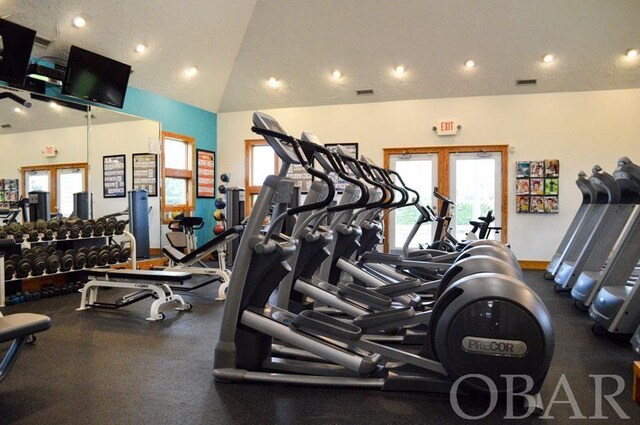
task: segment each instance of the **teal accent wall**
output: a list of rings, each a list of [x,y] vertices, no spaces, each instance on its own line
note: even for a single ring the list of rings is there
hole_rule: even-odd
[[[128,87],[122,112],[138,116],[161,122],[163,131],[167,131],[181,134],[195,138],[196,142],[196,148],[217,151],[217,114],[209,111],[133,87]],[[214,199],[196,198],[196,215],[204,218],[205,226],[197,232],[198,245],[202,245],[213,237],[213,228],[214,224],[213,215],[215,209]]]
[[[123,108],[119,109],[84,101],[62,95],[59,87],[48,86],[46,95],[78,103],[87,104],[122,112],[160,122],[162,126],[162,130],[181,134],[195,138],[196,142],[196,148],[217,151],[217,114],[206,110],[134,87],[128,87]],[[213,215],[215,209],[214,199],[196,198],[195,214],[204,218],[204,227],[197,232],[198,245],[202,245],[213,237],[213,228],[214,224]],[[161,241],[162,245],[167,241]]]

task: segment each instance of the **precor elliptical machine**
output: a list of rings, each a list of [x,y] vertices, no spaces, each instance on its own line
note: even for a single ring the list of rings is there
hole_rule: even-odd
[[[553,332],[549,314],[541,300],[525,285],[515,278],[493,273],[482,273],[464,278],[448,288],[435,304],[428,322],[429,330],[418,353],[362,339],[362,328],[312,310],[295,314],[268,304],[268,300],[280,281],[291,269],[286,261],[296,251],[299,241],[280,234],[281,225],[286,216],[326,208],[333,199],[333,183],[329,176],[311,167],[302,151],[314,151],[317,147],[287,135],[277,122],[266,114],[254,113],[254,131],[265,137],[283,163],[279,175],[266,178],[248,221],[238,249],[221,324],[220,337],[215,349],[214,374],[217,381],[249,381],[296,384],[311,386],[332,386],[449,392],[455,381],[470,374],[481,374],[494,381],[499,392],[513,391],[534,394],[539,392],[549,367],[554,347]],[[312,175],[325,182],[328,188],[326,199],[287,210],[294,182],[284,177],[290,164],[300,164]],[[486,381],[473,379],[461,379],[460,391],[487,393]],[[505,374],[527,375],[531,381],[515,382],[514,388],[508,388],[503,378]],[[273,211],[268,228],[263,234],[261,227],[273,204]],[[274,337],[280,344],[273,344]]]

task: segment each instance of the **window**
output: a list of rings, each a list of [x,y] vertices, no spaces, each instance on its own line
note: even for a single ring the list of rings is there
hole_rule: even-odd
[[[21,189],[24,197],[31,191],[46,191],[51,193],[51,204],[52,212],[57,212],[66,217],[70,216],[73,212],[73,194],[76,193],[86,191],[88,186],[87,178],[88,164],[84,163],[77,163],[73,164],[61,164],[37,166],[27,166],[21,168],[22,179],[23,185]]]
[[[163,132],[163,187],[162,210],[163,221],[165,224],[170,222],[176,214],[183,213],[189,215],[193,212],[195,204],[194,175],[193,169],[195,150],[195,139],[183,135],[167,132]]]
[[[245,216],[248,216],[261,188],[263,182],[268,175],[277,174],[278,166],[278,158],[273,150],[264,139],[258,140],[245,140],[245,186],[247,194],[247,202],[245,202]]]

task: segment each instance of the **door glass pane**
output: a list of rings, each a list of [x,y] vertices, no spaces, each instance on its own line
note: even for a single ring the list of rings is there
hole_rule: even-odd
[[[465,239],[467,234],[472,228],[470,221],[486,215],[488,211],[492,211],[494,216],[500,217],[500,189],[498,184],[501,180],[501,174],[500,153],[472,153],[470,154],[451,154],[451,193],[455,206],[453,225],[453,236],[460,241]]]
[[[50,176],[48,171],[31,171],[25,172],[26,188],[27,192],[36,191],[50,191]]]
[[[58,171],[57,202],[57,206],[58,210],[63,216],[67,217],[71,215],[74,209],[73,200],[73,194],[84,191],[84,173],[82,169],[63,169]]]
[[[437,176],[437,155],[421,154],[417,155],[392,155],[390,163],[392,169],[399,173],[407,186],[419,192],[421,205],[433,205],[432,192]],[[390,215],[390,249],[396,251],[402,248],[411,230],[420,216],[419,211],[414,207],[407,207],[393,211]],[[422,224],[410,243],[409,248],[418,248],[419,244],[426,245],[432,241],[432,224]]]
[[[267,145],[262,146],[252,146],[251,163],[251,186],[261,186],[268,175],[274,174],[274,168],[275,154],[272,148]]]
[[[187,179],[179,178],[167,177],[165,180],[165,203],[168,205],[187,205]]]
[[[188,144],[182,141],[173,139],[165,138],[164,140],[165,162],[165,168],[182,169],[188,169],[187,158],[187,146]]]

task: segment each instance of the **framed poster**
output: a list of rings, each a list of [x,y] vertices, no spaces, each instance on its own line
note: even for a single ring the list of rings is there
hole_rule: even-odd
[[[126,157],[123,153],[119,155],[115,155],[103,156],[103,198],[117,198],[126,196]]]
[[[196,149],[196,158],[197,162],[196,167],[196,194],[198,198],[215,198],[215,152],[201,149]]]
[[[358,159],[358,143],[328,143],[323,145],[331,151],[334,152],[337,150],[337,146],[340,146],[349,156]],[[341,179],[334,172],[330,175],[333,180],[336,192],[339,193],[343,193],[346,186],[347,182]],[[351,172],[347,167],[347,170],[350,174]]]
[[[133,183],[133,189],[136,190],[142,189],[147,190],[149,198],[158,196],[157,167],[157,155],[149,153],[138,153],[132,155]]]

